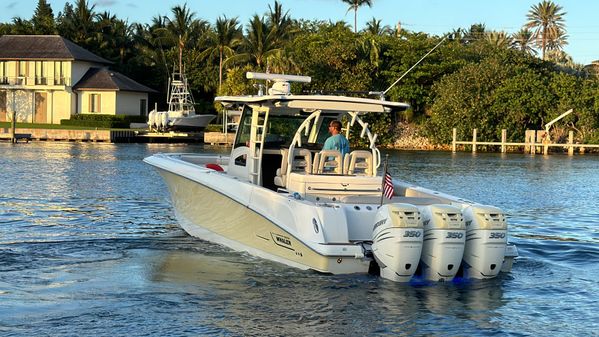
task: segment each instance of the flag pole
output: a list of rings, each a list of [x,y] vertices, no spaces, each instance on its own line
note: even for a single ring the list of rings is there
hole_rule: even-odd
[[[387,153],[385,156],[384,171],[382,176],[381,191],[381,196],[379,208],[380,207],[384,204],[383,203],[385,192],[385,181],[387,173],[388,165],[388,159],[389,155]]]

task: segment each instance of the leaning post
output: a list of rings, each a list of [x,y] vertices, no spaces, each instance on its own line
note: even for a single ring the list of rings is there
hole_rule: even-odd
[[[457,137],[457,128],[453,128],[452,135],[452,152],[455,153],[456,151],[457,143],[456,145]]]
[[[473,129],[472,148],[472,153],[476,153],[477,148],[476,150],[477,134],[477,128]]]
[[[501,153],[505,153],[506,151],[506,145],[505,145],[507,138],[507,131],[506,129],[502,129],[501,134]]]

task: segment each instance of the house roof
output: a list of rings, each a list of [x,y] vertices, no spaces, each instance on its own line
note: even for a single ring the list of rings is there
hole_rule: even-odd
[[[105,90],[126,91],[139,92],[156,93],[157,91],[139,83],[124,75],[108,69],[102,68],[90,68],[77,84],[73,85],[73,90]]]
[[[0,37],[0,60],[72,60],[85,61],[103,64],[111,64],[113,63],[89,51],[58,35],[5,35]]]

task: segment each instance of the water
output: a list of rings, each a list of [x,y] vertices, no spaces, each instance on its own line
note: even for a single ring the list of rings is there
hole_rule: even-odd
[[[429,187],[502,208],[509,214],[511,241],[518,245],[520,255],[511,274],[490,281],[412,286],[397,284],[370,276],[333,276],[298,270],[236,252],[189,237],[177,226],[164,183],[156,172],[140,160],[155,152],[199,152],[216,150],[199,146],[122,144],[35,143],[14,145],[0,142],[0,336],[64,335],[75,336],[153,335],[366,336],[374,335],[403,336],[599,336],[597,299],[599,295],[599,157],[592,155],[570,157],[559,155],[545,156],[415,152],[389,152],[392,175]]]

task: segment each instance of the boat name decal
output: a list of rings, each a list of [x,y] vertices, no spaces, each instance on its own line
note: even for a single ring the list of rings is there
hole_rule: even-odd
[[[385,224],[388,218],[384,218],[386,219],[383,219],[375,223],[373,229],[374,230],[378,227]]]
[[[292,247],[292,243],[289,237],[281,235],[274,233],[271,232],[271,236],[272,236],[274,242],[279,246],[292,250],[294,250]]]

